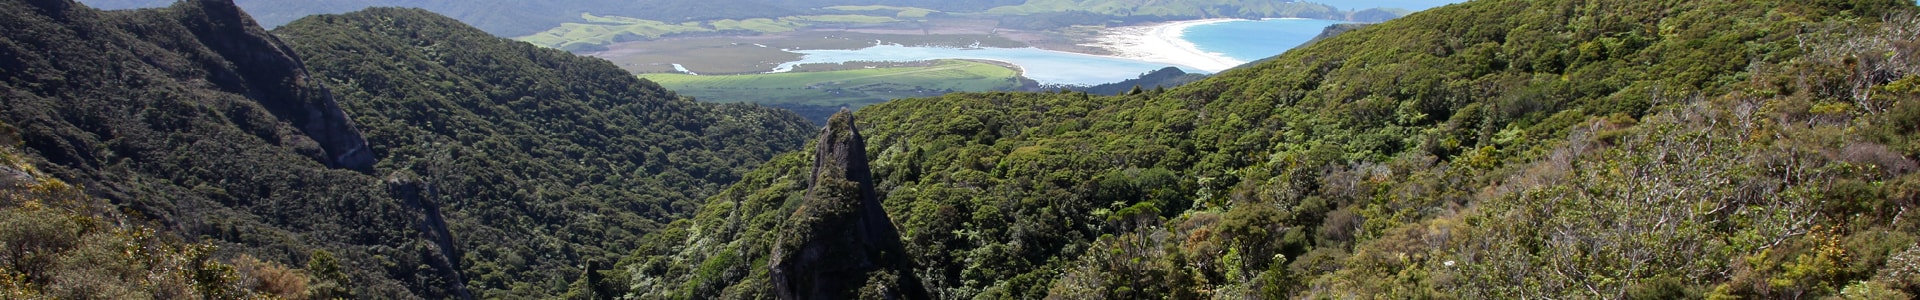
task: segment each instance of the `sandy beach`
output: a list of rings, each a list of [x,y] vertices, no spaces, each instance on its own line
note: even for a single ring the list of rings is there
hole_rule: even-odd
[[[1237,19],[1208,19],[1154,24],[1150,25],[1117,27],[1107,29],[1092,43],[1083,45],[1098,47],[1111,51],[1118,57],[1180,65],[1210,72],[1218,72],[1246,63],[1220,54],[1203,51],[1182,38],[1184,31],[1193,26],[1239,20]]]

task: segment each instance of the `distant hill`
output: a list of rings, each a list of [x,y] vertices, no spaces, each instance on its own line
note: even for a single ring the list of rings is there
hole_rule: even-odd
[[[450,16],[499,36],[520,36],[535,33],[558,26],[564,22],[584,22],[579,16],[585,12],[606,15],[628,16],[666,20],[696,20],[782,16],[792,14],[792,8],[781,5],[771,5],[763,0],[722,0],[700,1],[656,0],[581,0],[554,2],[507,0],[346,0],[324,1],[274,0],[235,0],[267,28],[277,27],[309,15],[346,13],[372,7],[405,7],[424,8],[439,14]],[[85,0],[87,5],[105,9],[121,9],[166,6],[176,0]]]
[[[579,17],[583,13],[624,16],[669,21],[760,18],[792,15],[808,9],[845,5],[883,5],[927,8],[945,11],[964,12],[980,11],[993,6],[1019,4],[1015,0],[964,1],[888,0],[807,0],[803,1],[731,0],[691,1],[671,0],[585,0],[553,2],[508,0],[346,0],[324,1],[270,0],[235,0],[265,26],[271,29],[308,15],[345,13],[371,7],[407,7],[422,8],[455,18],[498,36],[523,36],[556,27],[565,22],[585,22]],[[167,6],[177,0],[87,0],[82,2],[99,9],[123,9]]]
[[[513,37],[530,35],[568,23],[588,22],[580,17],[582,13],[610,16],[620,16],[674,22],[777,17],[810,13],[815,9],[833,6],[876,5],[923,8],[952,13],[971,13],[987,11],[1010,14],[1054,13],[1072,11],[1091,11],[1114,16],[1148,16],[1154,20],[1203,17],[1298,17],[1348,19],[1350,14],[1330,6],[1306,3],[1238,0],[1213,0],[1207,3],[1170,2],[1150,3],[1133,0],[1087,0],[1078,2],[1051,0],[932,1],[928,0],[720,0],[698,1],[667,0],[578,0],[552,2],[508,0],[341,0],[319,1],[277,0],[235,0],[266,27],[273,28],[307,15],[344,13],[370,7],[409,7],[422,8],[455,18],[498,36]],[[100,9],[123,9],[167,6],[176,0],[86,0],[81,2]],[[1379,21],[1377,14],[1353,14],[1365,21]],[[1374,7],[1356,7],[1364,12]]]
[[[1136,78],[1118,82],[1072,89],[1095,95],[1118,95],[1133,92],[1136,88],[1146,90],[1172,88],[1206,78],[1206,74],[1188,73],[1176,67],[1169,67],[1142,74]]]
[[[1185,20],[1215,18],[1279,18],[1283,17],[1376,22],[1390,19],[1399,15],[1368,7],[1354,11],[1328,4],[1303,1],[1198,0],[1194,1],[1116,0],[1029,0],[1021,4],[991,8],[986,12],[1003,15],[1022,15],[1084,12],[1131,21]],[[1364,19],[1353,19],[1357,16]]]

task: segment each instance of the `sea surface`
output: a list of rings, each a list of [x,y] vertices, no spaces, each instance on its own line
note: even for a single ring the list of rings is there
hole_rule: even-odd
[[[1183,39],[1193,44],[1201,51],[1219,54],[1228,58],[1245,62],[1254,61],[1277,55],[1303,44],[1321,33],[1328,26],[1346,22],[1314,19],[1284,18],[1286,19],[1241,20],[1204,24],[1188,27],[1182,36]]]

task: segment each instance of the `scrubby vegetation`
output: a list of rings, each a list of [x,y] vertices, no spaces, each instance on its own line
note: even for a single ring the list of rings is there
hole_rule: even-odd
[[[0,181],[0,297],[11,299],[94,299],[183,298],[232,299],[267,296],[292,299],[351,295],[327,294],[336,291],[314,283],[309,273],[284,266],[243,256],[230,263],[213,259],[217,246],[187,243],[158,232],[137,218],[130,218],[99,199],[87,195],[79,188],[42,172],[16,150],[21,140],[15,127],[0,125]]]
[[[1914,174],[1920,113],[1913,4],[1899,1],[1474,1],[1347,32],[1261,63],[1166,91],[1138,90],[1117,97],[1076,93],[971,93],[889,102],[859,111],[877,183],[927,286],[940,298],[1207,298],[1211,297],[1518,298],[1822,297],[1901,298],[1920,291],[1910,274],[1920,230],[1907,211],[1920,204],[1920,175]],[[782,155],[714,198],[694,217],[657,232],[621,264],[638,298],[728,298],[763,293],[769,238],[806,185],[803,154]]]

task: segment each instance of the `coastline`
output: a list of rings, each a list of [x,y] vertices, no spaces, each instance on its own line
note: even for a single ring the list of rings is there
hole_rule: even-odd
[[[1184,32],[1193,26],[1245,20],[1223,18],[1172,22],[1135,26],[1114,27],[1106,29],[1091,43],[1081,45],[1103,48],[1113,53],[1115,57],[1179,65],[1209,72],[1219,72],[1246,63],[1220,54],[1204,51],[1183,38]]]

